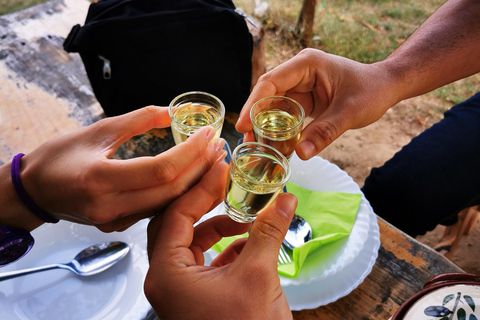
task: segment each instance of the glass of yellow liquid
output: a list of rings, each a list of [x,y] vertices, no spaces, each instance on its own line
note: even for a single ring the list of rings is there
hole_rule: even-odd
[[[277,150],[265,144],[254,142],[246,142],[236,147],[232,155],[225,193],[225,209],[228,215],[234,220],[238,222],[246,223],[254,221],[260,212],[274,200],[290,177],[291,173],[289,162],[286,157]]]
[[[305,113],[302,106],[296,101],[290,98],[283,96],[270,96],[262,99],[256,102],[252,107],[250,111],[250,118],[252,123],[254,136],[256,141],[269,145],[280,151],[287,159],[291,159],[302,130],[305,117]]]
[[[214,127],[216,131],[215,138],[219,138],[222,130],[225,114],[225,108],[223,103],[220,99],[213,95],[205,92],[194,91],[181,94],[173,99],[169,106],[169,114],[171,118],[171,127],[174,140],[176,144],[183,142],[191,135],[201,128],[210,125]]]

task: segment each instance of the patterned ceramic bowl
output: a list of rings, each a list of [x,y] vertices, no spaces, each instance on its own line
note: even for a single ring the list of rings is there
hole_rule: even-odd
[[[392,320],[476,320],[480,319],[480,275],[459,273],[448,273],[435,276],[428,280],[424,286],[423,290],[410,298],[400,307],[391,319]]]

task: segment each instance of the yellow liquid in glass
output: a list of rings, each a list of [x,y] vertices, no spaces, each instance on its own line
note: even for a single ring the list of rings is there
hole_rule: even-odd
[[[176,108],[174,115],[174,121],[172,121],[172,132],[176,144],[180,143],[184,141],[197,130],[205,126],[212,125],[219,119],[221,115],[220,111],[213,107],[206,105],[195,103],[185,103]],[[223,121],[220,121],[215,128],[216,130],[216,138],[220,137]]]
[[[296,144],[300,137],[301,127],[296,125],[299,125],[299,120],[294,116],[284,111],[278,110],[267,110],[259,113],[255,118],[256,125],[255,125],[253,130],[256,141],[272,146],[279,151],[288,159],[290,159],[294,151]]]
[[[283,185],[278,185],[285,177],[286,173],[285,169],[277,159],[265,154],[256,154],[254,155],[244,155],[237,159],[237,163],[232,165],[228,178],[225,200],[227,211],[234,220],[241,222],[253,221],[262,209],[270,203],[281,190]]]

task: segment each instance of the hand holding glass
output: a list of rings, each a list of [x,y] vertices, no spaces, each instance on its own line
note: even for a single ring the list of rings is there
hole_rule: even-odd
[[[246,223],[254,221],[263,208],[269,205],[281,191],[283,187],[291,175],[289,162],[280,152],[269,146],[260,143],[252,142],[248,142],[237,146],[233,152],[230,167],[225,194],[225,208],[228,215],[234,220],[238,222]]]
[[[296,145],[299,139],[305,116],[302,106],[296,101],[290,98],[283,96],[273,96],[264,98],[256,102],[252,107],[250,111],[250,117],[252,124],[255,141],[266,144],[273,147],[278,150],[289,160],[292,156]]]
[[[221,100],[211,94],[203,92],[188,92],[178,96],[172,100],[169,106],[169,113],[171,120],[172,133],[176,144],[183,142],[191,135],[201,128],[210,125],[214,127],[216,131],[215,138],[219,138],[221,133],[225,114],[225,108]]]

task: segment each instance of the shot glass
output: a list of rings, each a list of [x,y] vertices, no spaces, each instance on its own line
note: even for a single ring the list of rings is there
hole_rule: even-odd
[[[233,151],[225,193],[225,209],[228,215],[234,220],[238,222],[246,223],[254,221],[261,211],[274,200],[290,177],[291,173],[289,162],[284,155],[277,150],[265,144],[254,142],[246,142],[236,147]]]
[[[256,102],[252,107],[250,111],[250,117],[252,124],[255,141],[269,145],[280,151],[286,158],[290,160],[293,154],[302,130],[305,117],[305,113],[301,105],[296,101],[290,98],[283,96],[270,96],[262,99]]]
[[[178,144],[186,140],[191,135],[201,128],[210,125],[214,127],[216,131],[215,137],[219,139],[222,130],[225,114],[225,108],[223,103],[220,99],[213,95],[205,92],[194,91],[181,94],[172,100],[169,106],[169,114],[171,118],[171,128],[175,143]]]

